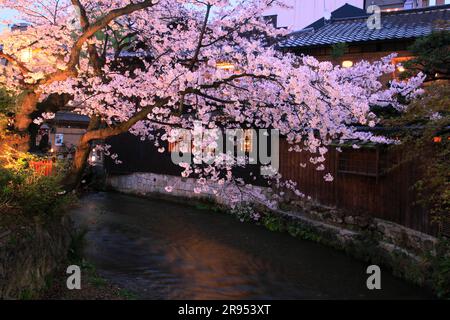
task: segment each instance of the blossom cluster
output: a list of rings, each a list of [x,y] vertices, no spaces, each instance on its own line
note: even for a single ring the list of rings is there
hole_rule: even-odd
[[[325,181],[334,180],[323,165],[330,143],[356,139],[388,144],[389,140],[371,133],[357,131],[359,126],[375,126],[378,120],[370,108],[375,105],[392,107],[405,111],[407,102],[421,93],[420,86],[425,78],[420,74],[406,81],[392,81],[389,87],[384,87],[379,78],[393,72],[392,55],[372,64],[364,60],[347,69],[307,56],[299,56],[277,50],[275,42],[289,31],[276,29],[261,18],[263,12],[274,0],[185,0],[133,1],[133,5],[146,4],[145,8],[116,18],[84,43],[76,65],[76,75],[57,78],[48,76],[65,70],[73,57],[71,50],[83,33],[83,14],[92,23],[108,12],[131,5],[129,0],[41,0],[30,5],[29,0],[0,0],[0,6],[18,10],[21,19],[31,23],[26,31],[5,32],[0,37],[4,52],[21,63],[7,66],[0,71],[0,80],[8,89],[21,90],[30,89],[39,91],[41,101],[52,94],[66,94],[72,96],[71,107],[79,113],[100,118],[106,126],[112,128],[132,120],[142,111],[148,111],[146,118],[133,125],[129,131],[144,140],[151,139],[161,152],[165,152],[164,144],[177,139],[177,128],[189,130],[195,135],[196,123],[207,129],[255,128],[260,129],[273,128],[286,138],[293,152],[308,152],[312,154],[310,161],[318,171],[323,171]],[[193,176],[197,179],[196,193],[207,191],[212,187],[205,181],[214,181],[218,187],[233,182],[245,189],[247,185],[240,179],[233,176],[233,168],[246,162],[224,153],[218,156],[221,161],[182,163],[184,177]],[[101,74],[95,71],[90,60],[89,47],[95,49],[102,63]],[[214,140],[202,139],[202,144],[195,146],[200,152],[214,145]],[[301,194],[292,183],[283,181],[279,173],[274,180]]]

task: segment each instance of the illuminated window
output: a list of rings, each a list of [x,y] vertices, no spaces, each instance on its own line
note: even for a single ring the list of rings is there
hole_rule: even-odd
[[[179,152],[177,153],[184,152],[190,152],[193,147],[192,144],[190,147],[190,134],[183,132],[178,138],[177,140],[173,142],[169,142],[168,149],[169,152]]]
[[[402,73],[406,71],[406,69],[402,64],[406,62],[407,61],[412,59],[412,57],[397,57],[392,60],[392,64],[395,66],[395,70],[393,75],[395,79],[396,78]]]
[[[249,129],[250,130],[244,130],[244,140],[242,146],[242,151],[246,153],[251,153],[253,149],[253,130]]]
[[[441,143],[442,141],[442,137],[438,136],[437,136],[433,138],[434,143]]]
[[[224,70],[233,71],[235,68],[234,64],[233,64],[229,62],[219,62],[216,64],[216,68]]]
[[[347,68],[349,68],[353,66],[353,62],[349,60],[344,61],[342,63],[342,67]]]
[[[32,48],[27,48],[29,49],[25,49],[21,51],[20,52],[20,61],[24,63],[29,63],[31,61],[33,53],[31,49]]]

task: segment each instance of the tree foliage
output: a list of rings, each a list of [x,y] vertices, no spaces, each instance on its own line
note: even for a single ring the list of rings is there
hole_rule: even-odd
[[[30,115],[36,111],[38,102],[53,94],[68,94],[75,111],[91,116],[90,128],[81,139],[74,162],[76,168],[81,168],[87,157],[91,141],[127,132],[152,141],[164,153],[164,143],[178,141],[182,129],[198,135],[204,129],[230,129],[245,127],[277,129],[292,146],[291,151],[308,151],[315,155],[311,160],[322,172],[328,145],[337,140],[360,139],[365,141],[388,142],[369,132],[358,132],[357,125],[375,126],[378,120],[370,107],[374,105],[390,106],[403,111],[407,102],[419,94],[423,77],[419,75],[405,81],[393,81],[387,89],[380,81],[381,76],[393,72],[392,55],[374,63],[363,61],[350,68],[335,67],[329,62],[320,62],[312,57],[302,57],[276,50],[274,41],[285,37],[286,31],[275,28],[260,18],[268,6],[278,3],[273,0],[210,0],[206,1],[190,0],[131,1],[107,0],[44,0],[31,4],[28,0],[0,0],[0,6],[16,9],[30,25],[26,31],[4,32],[0,38],[4,48],[0,56],[11,63],[0,75],[0,79],[10,90],[27,92],[17,110],[16,127],[24,131],[31,123]],[[199,180],[196,190],[207,191],[206,179],[222,184],[235,181],[231,171],[241,160],[222,152],[205,166],[201,150],[197,155],[202,165],[182,163],[185,177],[195,173]],[[213,137],[202,141],[196,150],[218,149]]]
[[[403,128],[398,134],[402,144],[396,147],[403,151],[407,160],[414,160],[418,165],[417,169],[423,174],[415,186],[420,196],[419,202],[428,209],[436,222],[442,222],[445,218],[450,224],[450,168],[449,164],[450,154],[450,87],[447,81],[426,86],[426,92],[422,98],[412,103],[404,114],[398,117],[385,121],[385,125]]]
[[[440,80],[447,79],[445,80],[450,80],[450,31],[446,30],[434,32],[428,36],[417,39],[409,49],[414,57],[413,59],[403,63],[407,71],[404,76],[410,76],[418,72],[423,72],[427,77],[427,81]]]
[[[345,43],[336,43],[338,44],[334,44],[331,49],[331,56],[335,59],[337,59],[341,57],[346,53],[348,49],[348,45]]]
[[[14,111],[15,103],[15,101],[13,97],[10,92],[9,92],[0,86],[0,114],[6,115],[7,113],[12,112]]]

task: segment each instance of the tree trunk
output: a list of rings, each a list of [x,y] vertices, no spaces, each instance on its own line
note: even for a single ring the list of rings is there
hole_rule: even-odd
[[[73,160],[73,164],[68,174],[63,182],[65,189],[69,191],[76,189],[80,186],[82,177],[86,167],[88,158],[90,153],[90,143],[80,143],[77,147],[75,155]]]
[[[23,152],[28,152],[30,147],[30,140],[29,127],[32,122],[30,115],[37,110],[37,105],[39,98],[39,94],[33,91],[25,91],[19,101],[18,100],[17,111],[15,118],[14,127],[14,131],[8,133],[5,137],[0,143],[1,148],[3,151],[3,147],[9,148],[13,148],[15,150]]]
[[[37,109],[37,105],[39,98],[39,94],[33,91],[27,91],[24,95],[20,102],[18,110],[20,111],[16,114],[15,125],[19,131],[23,131],[27,130],[32,121],[30,115]]]
[[[90,152],[91,146],[90,142],[91,140],[87,138],[90,132],[99,128],[100,123],[100,119],[96,116],[92,116],[90,120],[88,128],[86,133],[81,137],[77,146],[72,165],[71,169],[65,178],[63,182],[66,190],[71,191],[78,188],[80,185],[83,174],[86,168],[87,162]]]
[[[24,152],[29,151],[30,145],[30,136],[28,131],[29,127],[32,122],[30,115],[35,111],[36,111],[39,98],[39,94],[33,91],[27,91],[21,99],[20,99],[18,107],[18,111],[15,117],[15,127],[18,132],[17,133],[18,137],[16,139],[16,146],[17,150]]]

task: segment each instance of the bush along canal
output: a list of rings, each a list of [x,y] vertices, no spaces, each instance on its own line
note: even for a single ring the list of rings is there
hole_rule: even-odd
[[[435,297],[429,291],[393,276],[389,268],[381,267],[381,290],[368,290],[366,269],[371,263],[355,259],[343,252],[316,242],[333,244],[333,237],[317,232],[318,228],[307,228],[299,224],[287,223],[288,219],[277,215],[267,216],[259,223],[267,228],[250,223],[242,223],[232,215],[220,214],[210,206],[195,207],[158,200],[151,200],[115,193],[98,193],[82,198],[79,208],[72,210],[72,216],[79,228],[87,228],[85,254],[86,260],[95,265],[99,275],[113,284],[126,290],[138,298],[147,299],[424,299]],[[249,218],[244,209],[233,213],[245,222]],[[367,250],[372,250],[371,243],[365,243]],[[352,252],[357,252],[359,248],[353,248]],[[289,232],[270,232],[284,230]]]

